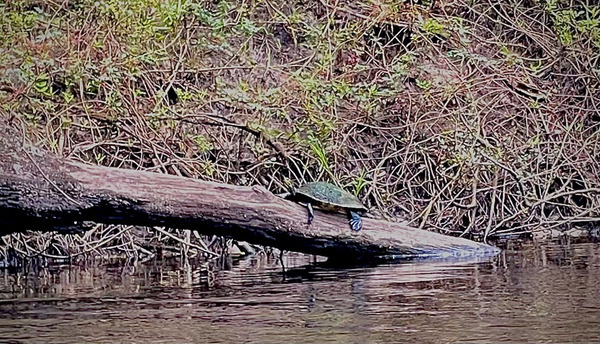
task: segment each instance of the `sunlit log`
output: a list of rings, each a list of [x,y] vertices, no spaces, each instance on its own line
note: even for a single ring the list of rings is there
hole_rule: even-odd
[[[378,257],[395,258],[421,256],[466,256],[495,254],[498,249],[484,244],[409,227],[398,223],[365,218],[362,232],[351,232],[344,214],[317,212],[312,225],[307,225],[306,209],[295,203],[279,198],[261,186],[247,187],[215,183],[163,174],[88,165],[60,158],[52,154],[24,144],[20,134],[5,123],[0,123],[0,152],[3,158],[0,162],[0,235],[23,230],[51,230],[72,226],[85,221],[108,223],[193,229],[204,234],[224,236],[281,249],[315,254],[342,259],[370,259]]]

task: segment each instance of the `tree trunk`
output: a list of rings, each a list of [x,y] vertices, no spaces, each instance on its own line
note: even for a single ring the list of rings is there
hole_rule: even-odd
[[[84,221],[193,229],[204,234],[223,236],[282,249],[339,258],[373,259],[378,258],[388,259],[421,256],[476,256],[496,254],[498,250],[491,246],[409,227],[402,224],[364,218],[363,231],[355,232],[350,230],[345,214],[329,213],[316,210],[314,222],[307,226],[307,210],[300,205],[277,197],[261,186],[247,187],[215,183],[163,174],[87,165],[64,159],[21,142],[25,139],[6,123],[0,122],[0,153],[3,158],[0,162],[0,235],[27,229],[48,230],[76,225]]]

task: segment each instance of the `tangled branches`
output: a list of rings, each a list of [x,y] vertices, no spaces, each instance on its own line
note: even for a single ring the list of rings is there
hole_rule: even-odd
[[[253,254],[259,252],[273,257],[273,252],[269,251],[259,250],[245,242],[236,242],[215,237],[202,237],[197,231],[183,230],[168,231],[164,228],[156,227],[152,228],[95,224],[90,224],[84,232],[62,233],[50,232],[22,233],[15,233],[1,237],[0,254],[2,261],[2,266],[19,266],[24,265],[24,261],[38,259],[42,262],[62,263],[67,262],[85,262],[93,258],[129,258],[135,261],[147,261],[158,256],[162,258],[179,257],[185,262],[194,259],[202,259],[220,257],[227,255],[234,256],[238,255]]]
[[[3,6],[2,20],[12,28],[1,41],[5,56],[0,87],[3,115],[13,117],[33,143],[45,146],[59,154],[90,163],[159,172],[241,185],[262,184],[274,192],[282,192],[280,182],[287,177],[297,181],[330,180],[354,191],[378,216],[409,221],[422,228],[483,238],[553,228],[564,229],[576,224],[595,226],[600,219],[599,75],[600,17],[598,6],[586,5],[568,6],[559,1],[456,1],[425,6],[406,3],[320,0],[309,4],[269,0],[261,2],[168,2],[142,0],[120,5],[83,0],[70,7],[46,2],[12,2]]]

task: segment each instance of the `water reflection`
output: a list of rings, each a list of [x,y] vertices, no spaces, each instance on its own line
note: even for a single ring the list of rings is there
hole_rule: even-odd
[[[22,342],[166,342],[349,342],[600,342],[600,264],[598,244],[544,244],[509,242],[503,252],[491,261],[416,261],[399,264],[345,267],[332,265],[310,256],[289,254],[285,259],[288,269],[284,276],[276,258],[260,255],[236,261],[216,261],[188,266],[166,261],[132,265],[105,262],[87,266],[67,266],[28,271],[0,271],[0,339]]]

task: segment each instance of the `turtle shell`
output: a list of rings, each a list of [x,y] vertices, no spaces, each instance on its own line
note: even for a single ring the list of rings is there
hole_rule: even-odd
[[[296,194],[307,198],[315,203],[319,203],[324,207],[336,207],[354,210],[367,211],[367,209],[359,200],[359,199],[350,193],[345,191],[330,183],[324,182],[311,182],[300,187],[296,190]]]

